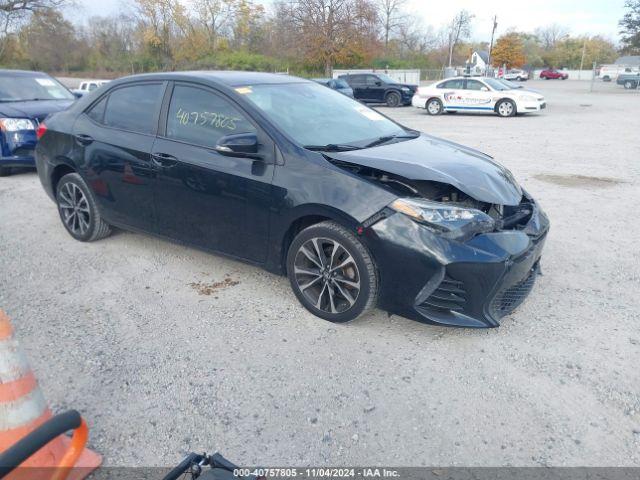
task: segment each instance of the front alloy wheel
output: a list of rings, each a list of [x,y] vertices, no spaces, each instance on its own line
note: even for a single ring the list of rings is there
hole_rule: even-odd
[[[504,100],[499,101],[496,107],[496,111],[500,117],[510,117],[516,115],[516,106],[513,101],[506,99],[502,99]]]
[[[624,88],[626,89],[630,89],[634,88],[634,83],[628,80],[624,82]]]
[[[386,97],[386,103],[388,107],[395,108],[399,106],[402,100],[400,94],[396,92],[390,92]]]
[[[333,322],[345,322],[356,318],[375,304],[377,293],[377,278],[372,259],[366,249],[354,235],[343,227],[333,222],[323,222],[308,228],[299,233],[290,246],[287,263],[288,275],[294,292],[305,308],[317,316]]]

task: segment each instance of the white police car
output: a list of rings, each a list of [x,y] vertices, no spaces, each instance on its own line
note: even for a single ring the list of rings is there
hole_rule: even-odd
[[[425,109],[431,115],[438,115],[444,111],[449,112],[467,111],[478,112],[494,112],[503,117],[510,117],[519,114],[539,111],[547,107],[543,95],[529,91],[510,88],[495,78],[481,77],[456,77],[443,80],[432,85],[418,88],[412,100],[412,106]]]

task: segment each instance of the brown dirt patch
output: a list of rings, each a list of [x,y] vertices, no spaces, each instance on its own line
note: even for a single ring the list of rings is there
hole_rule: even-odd
[[[622,180],[614,178],[602,177],[595,177],[580,175],[567,175],[545,174],[538,174],[533,177],[544,182],[569,187],[600,187],[605,188],[614,186],[625,182]]]
[[[189,284],[198,294],[203,295],[211,295],[221,290],[226,288],[236,286],[241,282],[234,280],[230,277],[226,277],[224,280],[216,282],[209,283],[205,282],[193,282]]]

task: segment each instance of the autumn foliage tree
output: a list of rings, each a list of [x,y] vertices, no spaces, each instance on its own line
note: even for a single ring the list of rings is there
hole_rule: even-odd
[[[525,64],[526,60],[524,52],[524,43],[522,38],[518,33],[510,32],[498,38],[492,50],[492,55],[493,63],[500,65],[506,64],[509,67],[519,67]]]

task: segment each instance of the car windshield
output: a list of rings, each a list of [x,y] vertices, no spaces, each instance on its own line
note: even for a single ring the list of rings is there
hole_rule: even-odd
[[[372,109],[334,90],[328,89],[314,83],[292,83],[294,84],[261,85],[238,87],[235,91],[244,95],[280,128],[301,145],[348,145],[363,146],[375,139],[384,136],[407,135],[407,131],[398,125]]]
[[[386,74],[382,73],[376,73],[375,75],[382,81],[386,83],[398,83],[398,82]]]
[[[510,89],[518,89],[523,88],[522,86],[511,81],[504,79],[497,79],[497,81],[498,81],[506,86]]]
[[[498,80],[493,78],[484,78],[483,81],[493,89],[497,91],[503,91],[511,89],[511,87],[509,87]]]
[[[0,102],[9,102],[35,100],[73,100],[75,97],[63,86],[53,78],[46,76],[37,76],[7,75],[3,74],[0,78]]]

